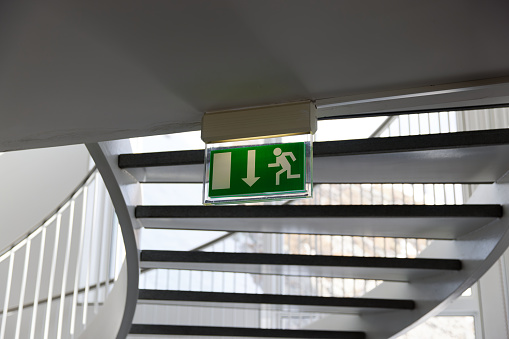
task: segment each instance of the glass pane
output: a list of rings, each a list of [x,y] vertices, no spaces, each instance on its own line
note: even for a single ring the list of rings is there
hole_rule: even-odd
[[[439,316],[428,319],[429,320],[396,339],[420,339],[424,338],[431,339],[475,339],[474,317],[470,316]]]

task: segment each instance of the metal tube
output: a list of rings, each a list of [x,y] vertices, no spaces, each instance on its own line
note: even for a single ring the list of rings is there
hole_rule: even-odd
[[[47,227],[44,225],[41,234],[41,243],[40,247],[38,267],[36,280],[35,287],[34,304],[33,309],[30,335],[30,339],[34,339],[35,333],[36,321],[37,317],[38,303],[42,273],[45,245]]]
[[[112,217],[113,219],[112,224],[111,245],[111,254],[110,261],[113,266],[113,272],[111,272],[111,266],[108,275],[108,280],[111,278],[115,281],[116,279],[117,263],[118,243],[117,245],[118,240],[119,226],[117,217],[115,213],[113,213]],[[111,273],[113,273],[113,276],[111,277]]]
[[[121,255],[120,253],[121,251],[122,237],[121,232],[119,232],[120,228],[120,224],[117,217],[116,221],[117,225],[116,230],[115,249],[116,249],[115,256],[115,268],[114,277],[115,281],[117,281],[120,271],[121,264],[119,263]]]
[[[44,339],[48,339],[50,323],[52,302],[53,287],[54,283],[56,266],[58,250],[60,230],[61,224],[61,214],[59,213],[57,217],[53,251],[51,269],[50,274],[50,278],[48,290],[48,297],[47,302],[45,322],[44,331]]]
[[[86,218],[88,198],[88,186],[85,186],[83,191],[82,198],[82,212],[80,230],[80,236],[78,252],[78,257],[77,257],[75,274],[74,287],[72,303],[70,331],[71,338],[73,338],[75,333],[76,316],[77,300],[78,295],[79,281],[81,277],[81,267],[83,254],[84,240],[84,233]]]
[[[107,249],[106,253],[107,253],[105,272],[104,277],[105,275],[105,300],[109,292],[110,271],[111,269],[111,258],[113,257],[112,248],[112,240],[114,224],[114,215],[110,199],[106,199],[107,203],[108,218],[107,219],[108,221],[106,225],[107,229],[107,239],[106,243]]]
[[[99,249],[99,254],[96,261],[97,269],[96,271],[97,275],[95,291],[96,293],[95,298],[94,309],[94,313],[97,314],[99,308],[99,304],[101,276],[101,267],[104,260],[103,255],[104,240],[105,238],[104,233],[106,226],[104,220],[106,207],[104,201],[106,197],[106,194],[98,194],[103,186],[102,185],[98,187],[99,191],[96,195],[100,199],[102,200],[100,206],[102,206],[102,222],[98,223],[97,227],[99,227],[98,231],[98,235],[100,235],[100,239],[98,239]]]
[[[31,245],[31,241],[32,240],[28,239],[25,246],[26,250],[25,253],[25,257],[21,287],[19,302],[17,318],[15,337],[15,339],[19,339],[21,327],[21,321],[22,317],[24,300],[25,294],[29,262]],[[7,315],[4,313],[2,314],[5,316]]]
[[[95,178],[93,204],[92,213],[92,217],[90,231],[89,251],[89,259],[87,262],[84,299],[83,302],[84,307],[82,320],[82,324],[85,325],[87,321],[88,309],[88,298],[90,286],[89,287],[90,277],[90,272],[91,268],[90,266],[92,261],[93,255],[92,251],[93,247],[95,222],[96,218],[97,206],[97,193],[99,184],[98,183],[98,178],[99,176],[97,172]]]
[[[3,306],[2,321],[0,331],[0,339],[5,339],[6,321],[7,321],[9,304],[9,300],[12,281],[13,269],[15,254],[12,250],[10,253],[9,268],[8,272],[6,288],[5,293],[4,308]]]
[[[62,335],[63,320],[65,304],[64,303],[65,299],[67,278],[69,268],[69,264],[71,247],[72,233],[73,229],[74,217],[75,202],[73,199],[70,205],[69,216],[68,234],[66,248],[64,263],[62,282],[60,300],[59,315],[58,320],[57,335],[57,339],[61,339]]]

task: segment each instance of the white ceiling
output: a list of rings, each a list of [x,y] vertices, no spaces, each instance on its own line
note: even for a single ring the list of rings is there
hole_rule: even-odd
[[[202,114],[207,111],[310,99],[315,100],[507,76],[509,72],[509,2],[505,0],[352,1],[300,0],[287,1],[279,0],[226,1],[114,0],[63,1],[18,0],[0,2],[0,150],[32,148],[198,129]]]

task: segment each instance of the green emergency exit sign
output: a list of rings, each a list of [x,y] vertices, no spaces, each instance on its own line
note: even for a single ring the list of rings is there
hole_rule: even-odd
[[[268,197],[282,195],[289,193],[301,193],[306,192],[306,160],[306,144],[302,142],[294,143],[274,144],[246,147],[212,150],[210,156],[208,195],[212,198],[263,196]]]

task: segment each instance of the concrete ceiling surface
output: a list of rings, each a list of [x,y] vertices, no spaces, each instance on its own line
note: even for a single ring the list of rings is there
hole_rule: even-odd
[[[350,1],[302,0],[285,1],[261,0],[252,1],[232,0],[201,1],[139,0],[121,1],[109,0],[63,1],[18,0],[0,2],[0,151],[51,146],[166,133],[197,129],[202,115],[207,111],[310,99],[318,99],[498,77],[509,75],[509,4],[508,0]]]

